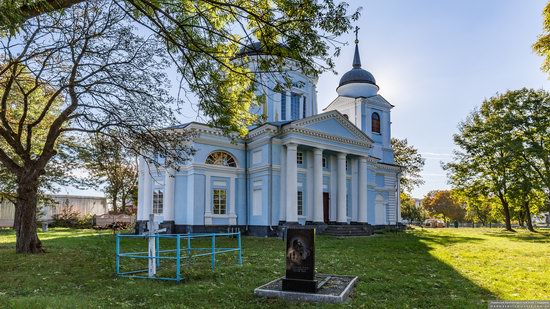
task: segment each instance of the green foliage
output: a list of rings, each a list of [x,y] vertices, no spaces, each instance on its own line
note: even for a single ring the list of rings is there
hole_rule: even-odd
[[[400,140],[396,138],[391,138],[391,144],[394,151],[394,156],[395,164],[399,165],[403,167],[400,182],[402,192],[410,192],[415,188],[425,183],[421,175],[425,162],[425,161],[414,146],[408,144],[407,139]]]
[[[543,13],[543,19],[544,17],[543,26],[543,34],[539,35],[536,42],[533,45],[533,50],[539,55],[545,57],[545,60],[541,67],[542,70],[546,72],[550,72],[550,1],[545,7]]]
[[[99,183],[104,185],[102,189],[112,204],[114,212],[125,211],[127,205],[137,205],[137,183],[138,175],[136,157],[124,148],[116,136],[116,132],[107,133],[105,134],[92,136],[85,146],[81,147],[79,151],[79,156],[82,161],[84,166],[90,173],[89,181],[93,184]]]
[[[466,213],[464,218],[468,221],[477,222],[485,226],[492,222],[502,222],[503,218],[501,211],[500,203],[497,198],[493,196],[491,197],[485,195],[480,192],[475,190],[475,188],[465,188],[462,190],[453,190],[453,197],[457,199],[457,201],[465,206]]]
[[[53,222],[49,225],[52,227],[78,228],[81,229],[89,229],[93,227],[92,221],[94,216],[90,215],[82,216],[77,212],[73,210],[72,206],[69,205],[68,207],[63,207],[60,213],[53,216]]]
[[[59,99],[48,101],[53,91],[48,85],[35,78],[28,68],[18,64],[15,75],[11,80],[10,90],[6,92],[10,78],[5,74],[0,74],[0,97],[7,95],[6,99],[8,103],[3,110],[6,121],[3,126],[8,125],[14,129],[13,133],[22,144],[15,147],[0,133],[0,147],[7,157],[20,167],[24,164],[25,159],[40,156],[46,142],[48,131],[53,122],[60,112],[63,101]],[[80,180],[69,172],[74,169],[80,164],[74,155],[76,141],[72,136],[61,134],[54,146],[57,155],[46,168],[44,174],[40,179],[39,191],[42,200],[46,199],[45,192],[56,192],[58,185],[78,184]],[[0,164],[0,197],[9,200],[15,204],[17,199],[17,175],[11,170],[7,169],[5,165]],[[25,155],[15,149],[27,148]],[[44,108],[49,105],[48,109]]]
[[[348,13],[348,4],[344,2],[336,3],[332,0],[312,1],[276,0],[205,0],[201,1],[183,0],[156,1],[152,0],[126,0],[117,3],[133,21],[152,33],[165,44],[175,66],[181,75],[184,89],[197,95],[199,110],[210,119],[210,123],[231,132],[246,135],[248,126],[259,120],[249,112],[251,106],[260,104],[262,96],[257,96],[258,86],[273,87],[273,83],[267,82],[262,73],[284,72],[290,69],[300,70],[310,77],[334,68],[332,57],[339,54],[341,44],[334,39],[351,29],[351,21],[358,19],[359,11]],[[0,28],[6,33],[19,31],[29,20],[48,14],[70,16],[70,5],[82,7],[86,0],[38,0],[28,1],[14,0],[0,3]],[[250,53],[240,53],[242,49],[247,50],[255,41],[259,41],[261,50],[254,50]],[[274,80],[275,85],[290,86],[288,78]],[[106,1],[101,7],[113,6],[113,1]],[[330,47],[337,47],[332,55]]]
[[[550,105],[548,93],[543,90],[523,89],[506,92],[485,100],[480,108],[473,111],[469,117],[459,125],[459,133],[454,136],[455,143],[461,150],[455,151],[454,161],[443,166],[448,171],[451,184],[460,191],[472,194],[474,199],[481,194],[487,198],[497,197],[501,204],[501,209],[509,229],[511,220],[514,215],[521,221],[526,220],[520,213],[529,214],[530,205],[543,205],[550,195],[550,138],[548,133],[550,129]],[[539,207],[532,207],[535,211]]]
[[[402,192],[400,195],[401,214],[402,218],[410,221],[411,222],[420,222],[424,221],[426,217],[425,213],[421,207],[417,207],[415,200],[409,194]]]

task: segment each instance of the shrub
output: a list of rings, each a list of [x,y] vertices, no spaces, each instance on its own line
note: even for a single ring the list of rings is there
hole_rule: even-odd
[[[92,216],[90,215],[82,216],[77,212],[73,210],[72,206],[64,207],[63,208],[60,213],[53,216],[53,222],[49,225],[52,227],[59,227],[76,228],[87,229],[93,227],[92,222]]]

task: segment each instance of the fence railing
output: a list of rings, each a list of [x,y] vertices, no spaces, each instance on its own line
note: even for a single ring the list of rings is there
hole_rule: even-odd
[[[189,266],[192,259],[204,256],[210,256],[211,269],[215,272],[216,262],[216,255],[232,252],[237,252],[237,264],[242,265],[241,232],[235,232],[233,233],[199,233],[177,234],[156,234],[148,235],[116,234],[116,275],[124,277],[169,280],[179,282],[182,280],[181,272],[182,260],[187,260]],[[146,251],[123,251],[121,242],[124,238],[130,240],[147,239],[154,238],[156,244],[154,252]],[[128,270],[121,271],[123,259],[152,261],[156,266],[154,275],[151,275],[150,268],[142,269],[133,269],[131,264]],[[235,247],[218,247],[216,241],[221,238],[235,238],[237,243]],[[160,272],[163,263],[169,261],[174,262],[167,267],[174,267],[175,276],[166,276],[167,272]],[[210,238],[209,247],[193,247],[193,240]],[[170,240],[170,245],[176,248],[161,249],[161,240]]]

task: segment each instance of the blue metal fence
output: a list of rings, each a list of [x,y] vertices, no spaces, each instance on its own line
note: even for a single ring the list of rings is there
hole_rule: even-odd
[[[181,271],[181,264],[182,258],[191,261],[194,257],[211,256],[211,265],[212,271],[215,271],[216,259],[216,255],[231,252],[237,252],[237,263],[242,266],[241,234],[239,231],[234,233],[204,233],[170,234],[137,235],[129,234],[116,234],[116,275],[123,277],[140,278],[166,280],[179,282],[182,280]],[[121,271],[121,258],[134,259],[155,259],[157,268],[160,268],[162,260],[170,260],[175,262],[175,277],[164,277],[157,275],[153,277],[148,276],[148,269],[142,269],[125,271]],[[150,256],[148,251],[139,252],[129,251],[124,253],[121,249],[121,239],[127,238],[130,239],[148,239],[154,236],[156,244],[156,251],[154,256]],[[237,238],[237,247],[216,247],[216,238],[222,238],[220,237]],[[211,238],[211,247],[192,247],[192,239]],[[176,249],[160,250],[160,239],[171,239],[175,240]],[[186,245],[185,248],[181,248],[182,239]]]

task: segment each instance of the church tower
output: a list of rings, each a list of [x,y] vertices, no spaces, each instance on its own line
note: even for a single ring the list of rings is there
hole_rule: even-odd
[[[338,97],[333,101],[324,109],[325,111],[336,110],[340,112],[374,141],[371,155],[378,158],[383,162],[388,163],[394,163],[393,151],[391,147],[391,110],[394,106],[378,94],[379,88],[372,73],[362,68],[359,50],[359,41],[357,37],[358,28],[356,28],[355,50],[352,65],[352,69],[345,73],[341,78],[337,89]]]
[[[317,105],[317,94],[316,85],[318,77],[314,76],[308,76],[299,70],[293,67],[289,64],[284,72],[277,72],[261,73],[257,76],[259,83],[256,95],[264,97],[263,105],[251,107],[251,113],[258,115],[265,122],[282,122],[293,121],[318,114]],[[242,48],[238,55],[247,57],[251,71],[260,71],[257,67],[257,59],[263,57],[267,57],[263,51],[263,47],[258,41],[246,47]]]

